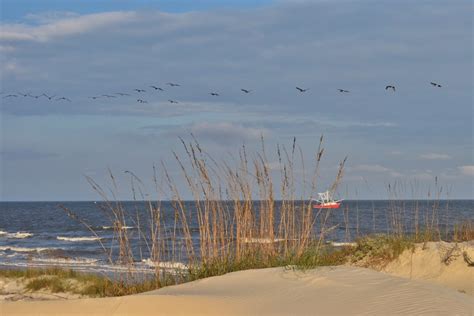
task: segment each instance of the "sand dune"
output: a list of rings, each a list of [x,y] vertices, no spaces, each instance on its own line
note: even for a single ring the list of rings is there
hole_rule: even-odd
[[[392,276],[369,269],[354,267],[341,266],[337,267],[326,267],[305,271],[292,270],[281,268],[242,271],[166,288],[134,296],[114,298],[37,302],[8,302],[0,304],[1,315],[231,315],[347,315],[362,314],[366,315],[421,314],[454,315],[472,315],[474,311],[474,298],[463,293],[431,283]]]
[[[464,253],[470,258],[474,258],[474,241],[457,243],[437,242],[430,242],[423,244],[416,244],[414,251],[408,250],[404,252],[395,260],[381,270],[393,275],[419,280],[423,280],[442,285],[468,294],[474,297],[474,267],[469,267],[464,258]]]

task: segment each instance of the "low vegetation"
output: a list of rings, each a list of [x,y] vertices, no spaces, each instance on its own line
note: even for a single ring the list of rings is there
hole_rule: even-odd
[[[357,240],[357,245],[353,250],[351,257],[351,261],[367,267],[381,267],[394,260],[406,250],[409,249],[414,250],[414,240],[411,238],[401,237],[386,235],[376,235],[374,236],[367,236]]]
[[[18,269],[12,270],[0,270],[0,277],[5,278],[16,279],[24,284],[24,289],[31,292],[40,291],[55,293],[67,293],[76,294],[89,297],[100,297],[117,296],[135,294],[159,288],[154,280],[145,280],[132,284],[126,284],[120,281],[115,281],[106,276],[88,273],[83,273],[68,269],[63,269],[59,267],[54,268],[40,269],[31,269],[22,270]]]

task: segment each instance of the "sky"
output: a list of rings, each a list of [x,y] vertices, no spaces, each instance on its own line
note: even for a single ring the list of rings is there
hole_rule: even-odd
[[[250,151],[258,149],[263,135],[274,177],[278,180],[277,144],[291,147],[294,136],[304,152],[305,164],[311,165],[320,135],[324,134],[325,155],[323,159],[320,184],[321,192],[330,185],[336,174],[339,162],[348,156],[343,182],[337,192],[343,198],[388,199],[387,186],[397,183],[403,197],[427,198],[437,185],[443,187],[444,198],[473,198],[473,52],[472,3],[468,1],[308,1],[304,0],[270,1],[102,1],[2,0],[0,38],[0,116],[0,201],[76,200],[101,199],[86,180],[86,175],[108,187],[108,170],[112,171],[119,183],[117,198],[131,199],[129,169],[141,178],[150,191],[154,165],[164,163],[184,191],[184,184],[172,152],[184,153],[179,138],[189,141],[191,132],[210,155],[219,160],[231,161],[243,143]],[[385,85],[395,85],[396,91],[386,90]],[[180,87],[169,87],[168,82],[180,83]],[[302,94],[296,86],[310,89]],[[162,87],[164,91],[154,90],[151,85]],[[442,84],[441,88],[432,86],[430,82]],[[342,94],[337,88],[351,91]],[[307,168],[304,176],[312,177]],[[299,165],[296,175],[302,177]],[[247,95],[241,88],[252,90]]]

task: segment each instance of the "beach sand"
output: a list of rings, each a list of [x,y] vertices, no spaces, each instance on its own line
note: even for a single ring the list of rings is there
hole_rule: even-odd
[[[427,282],[393,276],[365,268],[345,266],[325,267],[304,271],[281,268],[242,271],[180,285],[168,287],[139,295],[113,298],[69,300],[65,301],[17,302],[4,302],[0,304],[0,315],[348,315],[361,314],[384,315],[403,314],[472,315],[474,311],[474,297],[449,288]]]

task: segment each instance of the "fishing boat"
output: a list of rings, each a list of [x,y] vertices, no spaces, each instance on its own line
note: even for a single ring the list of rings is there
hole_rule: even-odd
[[[330,192],[328,191],[322,193],[318,193],[319,198],[315,200],[311,200],[314,201],[313,208],[319,209],[328,208],[334,209],[340,207],[342,200],[334,200]]]

